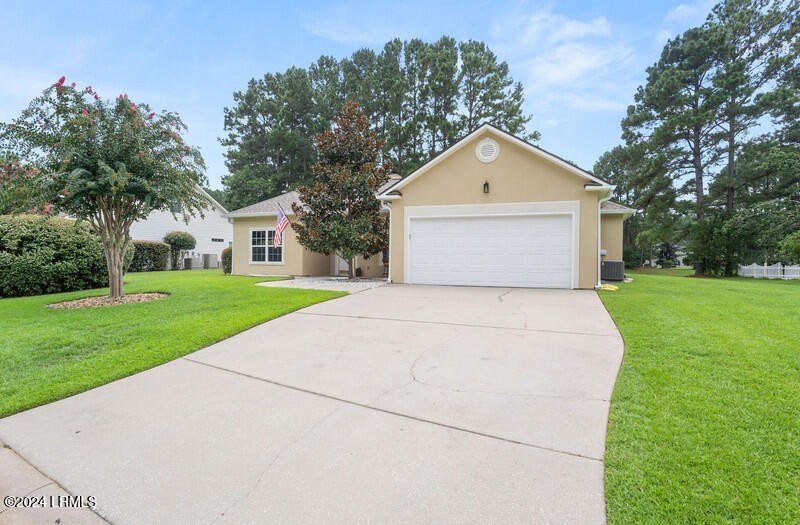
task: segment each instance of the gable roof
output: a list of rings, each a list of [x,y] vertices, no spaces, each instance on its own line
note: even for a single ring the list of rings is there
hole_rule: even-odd
[[[228,217],[242,217],[247,216],[251,217],[264,216],[276,216],[279,210],[283,209],[285,213],[292,214],[292,204],[299,202],[299,195],[297,191],[290,191],[282,194],[233,211],[225,215]]]
[[[300,202],[299,194],[296,190],[292,190],[279,195],[233,211],[224,215],[231,218],[241,217],[277,216],[279,210],[282,208],[287,215],[293,215],[292,204]],[[378,195],[397,182],[396,180],[390,179],[379,188]]]
[[[589,185],[605,188],[613,188],[609,183],[597,177],[592,173],[577,166],[554,154],[528,142],[489,123],[484,123],[475,130],[451,146],[409,175],[389,187],[379,194],[379,198],[389,200],[400,197],[399,190],[462,148],[473,139],[485,132],[509,141],[525,150],[548,160],[572,173],[589,181]]]
[[[198,185],[197,187],[201,193],[202,194],[215,206],[220,209],[223,213],[223,214],[227,214],[228,212],[226,208],[224,207],[217,201],[206,191],[200,186]]]

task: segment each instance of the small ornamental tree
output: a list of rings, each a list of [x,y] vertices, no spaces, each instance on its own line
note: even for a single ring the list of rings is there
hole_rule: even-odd
[[[196,245],[196,238],[187,232],[178,231],[174,231],[168,233],[164,238],[164,242],[170,246],[171,254],[171,269],[176,270],[180,268],[180,261],[181,257],[186,251],[194,249]]]
[[[379,162],[381,144],[363,112],[355,102],[347,101],[335,119],[333,128],[317,135],[315,141],[319,159],[312,167],[314,178],[312,185],[299,187],[300,203],[292,206],[296,219],[292,226],[301,245],[312,251],[326,254],[337,253],[349,263],[349,278],[355,277],[355,257],[359,255],[367,256],[380,252],[388,243],[388,219],[380,213],[380,202],[376,197],[381,186],[387,181],[392,164]]]
[[[103,100],[91,87],[77,89],[74,83],[66,85],[64,77],[37,97],[12,123],[0,125],[0,155],[36,169],[26,181],[33,208],[49,202],[53,212],[61,212],[77,219],[87,221],[99,235],[104,246],[111,299],[123,296],[123,256],[130,242],[130,227],[135,221],[144,219],[155,210],[180,209],[184,221],[208,205],[197,187],[205,182],[203,160],[198,150],[185,144],[180,134],[187,129],[178,115],[170,112],[154,113],[147,105],[133,103],[125,94],[112,101]]]

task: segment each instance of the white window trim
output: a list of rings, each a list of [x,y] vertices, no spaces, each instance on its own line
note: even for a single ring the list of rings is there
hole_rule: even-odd
[[[266,240],[268,243],[269,233],[271,230],[274,235],[275,227],[264,228],[254,227],[248,229],[248,244],[249,248],[248,255],[248,262],[252,265],[262,265],[281,266],[285,264],[285,237],[282,238],[281,251],[281,261],[253,261],[252,256],[253,252],[252,251],[253,246],[252,241],[252,231],[264,231],[266,236]],[[265,257],[268,258],[268,244],[265,244]]]
[[[415,219],[438,218],[457,218],[519,216],[570,216],[572,229],[572,257],[570,262],[571,270],[571,289],[579,288],[580,254],[580,201],[546,201],[538,202],[456,205],[435,205],[409,206],[404,209],[405,218],[404,225],[404,282],[414,284],[410,261],[413,240],[411,236],[411,222]]]

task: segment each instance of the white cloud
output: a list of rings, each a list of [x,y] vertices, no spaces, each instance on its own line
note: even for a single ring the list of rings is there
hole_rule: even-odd
[[[391,34],[390,28],[386,27],[377,27],[371,24],[367,27],[357,26],[345,17],[317,17],[313,20],[309,21],[306,25],[306,29],[317,36],[340,43],[353,43],[372,44],[381,43],[386,40],[386,35]]]
[[[666,44],[668,40],[672,39],[675,35],[675,32],[666,29],[662,29],[656,33],[654,42],[658,46],[662,46]]]
[[[493,37],[501,38],[509,34],[517,34],[516,45],[530,45],[543,42],[554,43],[579,39],[592,36],[609,36],[611,29],[609,21],[604,17],[599,17],[586,22],[572,19],[546,11],[542,11],[523,17],[515,18],[511,21],[495,22],[492,29]]]
[[[702,22],[715,4],[717,0],[696,0],[693,2],[680,4],[668,11],[664,19],[665,23],[680,23],[682,24],[689,23],[693,24]]]
[[[367,8],[346,3],[309,12],[306,16],[303,24],[305,29],[316,36],[339,43],[350,43],[374,45],[382,45],[393,37],[408,38],[419,36],[420,27],[408,22],[420,18],[414,14],[418,9],[417,4],[381,6],[375,5]]]
[[[624,111],[627,106],[625,102],[617,97],[604,95],[599,93],[566,93],[563,98],[570,106],[579,110],[592,112],[597,111]]]
[[[533,100],[538,111],[546,111],[550,108],[583,111],[609,111],[624,108],[623,97],[628,95],[627,88],[614,81],[619,72],[630,66],[633,50],[631,46],[615,36],[608,18],[601,16],[585,20],[564,16],[548,9],[496,20],[491,27],[492,46],[500,56],[508,61],[516,75],[521,75],[528,99]]]
[[[568,42],[551,48],[548,52],[536,56],[529,61],[528,66],[533,84],[542,87],[568,87],[574,83],[595,75],[608,71],[611,66],[627,59],[632,51],[625,45],[612,43],[606,44],[593,44],[574,42]]]

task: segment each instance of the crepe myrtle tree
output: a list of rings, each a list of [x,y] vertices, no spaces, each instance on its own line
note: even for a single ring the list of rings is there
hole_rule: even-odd
[[[300,244],[312,251],[325,254],[336,253],[349,263],[349,278],[355,277],[355,258],[360,255],[369,256],[380,252],[388,244],[388,220],[380,211],[380,202],[376,197],[381,186],[387,181],[392,163],[380,161],[382,144],[373,131],[364,113],[355,102],[347,101],[335,119],[333,127],[316,136],[315,142],[319,160],[312,166],[313,180],[312,185],[299,187],[300,202],[292,205],[296,220],[292,225]]]
[[[6,161],[0,157],[0,215],[7,215],[25,213],[25,214],[52,215],[53,204],[41,202],[31,194],[32,190],[30,180],[38,176],[38,170],[29,166],[25,166],[16,161]]]
[[[176,218],[180,215],[187,223],[190,216],[201,212],[208,204],[198,189],[205,181],[203,160],[198,149],[187,145],[180,135],[187,129],[177,114],[165,111],[156,114],[148,105],[134,103],[125,93],[114,100],[104,100],[90,86],[82,89],[66,84],[62,76],[58,81],[33,100],[20,116],[9,123],[0,125],[0,156],[35,168],[25,180],[32,200],[31,209],[48,203],[51,211],[87,221],[97,233],[103,243],[107,265],[110,298],[117,299],[123,296],[123,256],[130,242],[130,227],[135,221],[144,219],[155,210],[170,210]]]

